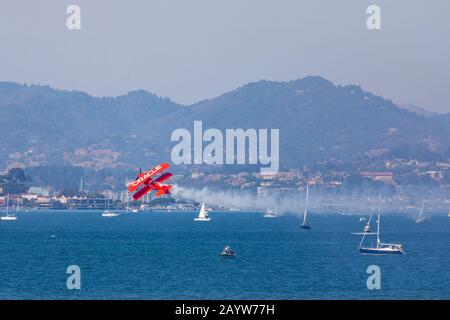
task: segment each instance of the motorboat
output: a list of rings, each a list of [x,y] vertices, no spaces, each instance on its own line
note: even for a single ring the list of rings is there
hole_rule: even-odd
[[[225,258],[235,258],[236,256],[236,255],[235,251],[230,248],[229,246],[225,246],[223,250],[219,255]]]

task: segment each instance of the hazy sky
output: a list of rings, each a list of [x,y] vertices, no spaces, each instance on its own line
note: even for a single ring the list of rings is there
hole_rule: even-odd
[[[400,103],[415,104],[431,110],[450,112],[450,0],[421,1],[403,0],[307,0],[162,0],[122,1],[100,0],[48,0],[32,1],[2,0],[0,6],[0,81],[46,84],[61,89],[79,89],[97,96],[118,95],[131,90],[145,89],[182,103],[191,103],[201,99],[214,97],[249,82],[261,79],[286,80],[301,78],[307,75],[320,75],[338,84],[357,84],[368,90]],[[381,6],[382,30],[370,32],[366,26],[366,9],[371,3]],[[81,7],[81,30],[75,31],[66,29],[66,7],[74,3]]]

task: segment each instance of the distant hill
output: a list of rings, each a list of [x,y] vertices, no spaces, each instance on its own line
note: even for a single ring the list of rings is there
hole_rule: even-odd
[[[429,111],[424,108],[415,105],[409,104],[398,104],[399,107],[415,113],[425,116],[430,117],[434,115],[436,115],[436,113]]]
[[[174,144],[170,142],[170,133],[176,128],[187,128],[192,130],[194,120],[203,120],[204,128],[279,128],[281,144],[280,159],[282,167],[294,167],[334,158],[346,161],[381,153],[386,157],[394,157],[428,159],[450,159],[450,116],[436,114],[424,116],[399,107],[392,102],[363,90],[358,86],[338,86],[320,77],[308,77],[299,80],[284,82],[262,81],[251,83],[213,99],[203,101],[187,106],[181,105],[143,90],[135,91],[117,97],[97,98],[82,92],[56,90],[46,86],[26,85],[4,82],[0,82],[0,167],[56,165],[73,165],[91,168],[148,167],[149,163],[170,159],[170,151]]]

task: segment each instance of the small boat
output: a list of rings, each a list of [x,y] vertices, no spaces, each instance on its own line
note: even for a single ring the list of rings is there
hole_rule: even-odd
[[[105,210],[104,212],[103,210],[102,217],[115,217],[119,215],[118,213],[108,210]]]
[[[9,193],[7,196],[7,206],[6,215],[1,217],[0,218],[3,221],[13,221],[17,220],[17,218],[14,214],[10,214],[9,211]]]
[[[305,210],[304,209],[303,221],[302,226],[301,224],[300,228],[306,230],[310,230],[311,228],[307,221],[308,207],[309,189],[308,185],[307,183],[306,193]]]
[[[236,255],[235,251],[230,248],[229,246],[225,246],[223,250],[219,255],[225,258],[235,258],[236,256]]]
[[[361,254],[370,255],[383,255],[396,254],[400,254],[404,255],[403,246],[399,244],[395,244],[377,243],[377,247],[371,248],[360,247],[360,252]]]
[[[419,212],[419,214],[416,220],[416,223],[423,223],[425,221],[424,210],[424,205],[425,201],[423,199],[422,203],[421,208]]]
[[[103,211],[102,216],[103,217],[115,217],[119,215],[118,213],[114,212],[109,209],[109,200],[108,198],[107,205],[107,209]]]
[[[387,255],[404,254],[403,245],[399,244],[382,243],[380,239],[380,213],[381,209],[380,206],[378,210],[377,229],[377,233],[369,233],[377,235],[377,242],[375,247],[363,247],[362,245],[366,236],[370,234],[364,233],[361,241],[359,246],[359,250],[361,254],[368,255]]]
[[[274,209],[267,209],[264,214],[263,217],[266,218],[273,218],[277,217],[276,212],[276,210]]]
[[[359,235],[362,235],[367,234],[365,235],[371,234],[371,228],[370,226],[373,214],[373,211],[372,214],[370,216],[368,221],[365,225],[362,232],[356,232],[351,234]],[[360,218],[360,222],[366,221],[366,219],[364,218]],[[373,234],[375,234],[374,232]]]
[[[206,209],[205,208],[205,203],[202,203],[199,213],[198,217],[194,218],[194,221],[200,221],[207,222],[211,220]]]

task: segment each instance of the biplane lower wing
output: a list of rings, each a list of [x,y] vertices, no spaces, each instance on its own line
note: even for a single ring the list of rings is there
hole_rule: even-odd
[[[153,187],[146,185],[142,188],[132,196],[134,200],[137,200],[153,189],[154,189]]]

